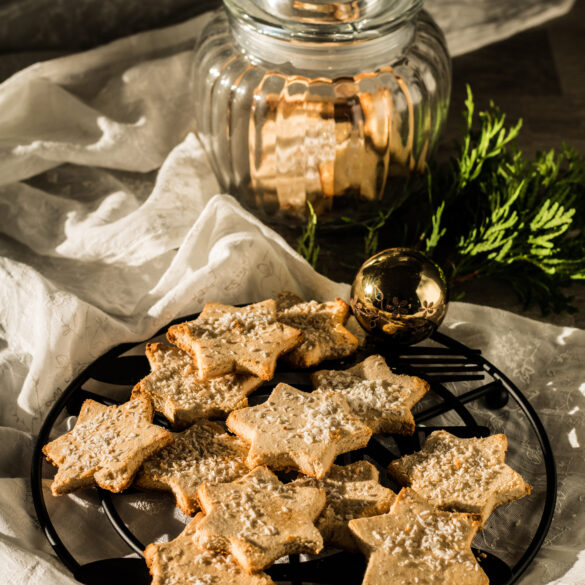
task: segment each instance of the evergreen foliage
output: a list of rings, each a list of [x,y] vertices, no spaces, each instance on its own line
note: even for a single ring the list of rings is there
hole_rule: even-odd
[[[423,251],[443,267],[456,295],[458,287],[470,279],[485,277],[504,280],[512,286],[526,307],[537,303],[544,312],[572,311],[571,299],[563,289],[573,281],[585,279],[585,158],[564,144],[559,150],[539,153],[531,160],[517,148],[516,140],[521,130],[522,120],[513,125],[508,124],[505,115],[492,103],[488,109],[476,113],[472,93],[468,86],[464,114],[465,126],[463,139],[457,146],[455,155],[449,163],[429,167],[423,187],[413,192],[398,210],[379,210],[378,215],[365,222],[353,222],[365,229],[364,252],[357,265],[377,251],[380,240],[388,246],[411,246]],[[315,242],[317,219],[312,210],[305,232],[312,234],[306,256],[314,266],[319,252]]]
[[[561,290],[573,280],[585,279],[585,160],[575,151],[563,145],[558,153],[553,150],[537,154],[534,160],[529,160],[516,146],[515,141],[521,129],[521,121],[513,126],[506,126],[506,118],[493,103],[487,111],[479,112],[479,128],[475,128],[473,97],[469,87],[465,115],[466,126],[465,135],[455,159],[447,167],[430,170],[433,176],[438,175],[438,181],[430,182],[428,200],[437,202],[428,206],[430,220],[421,240],[423,250],[438,261],[448,262],[446,268],[454,285],[474,277],[488,277],[501,279],[510,283],[526,306],[538,302],[543,312],[571,310],[570,298]],[[443,196],[432,188],[437,182],[441,185]]]
[[[300,254],[315,268],[319,256],[320,248],[316,241],[316,236],[318,221],[317,216],[311,203],[307,201],[308,211],[309,213],[307,223],[304,228],[302,233],[297,240],[297,252]]]

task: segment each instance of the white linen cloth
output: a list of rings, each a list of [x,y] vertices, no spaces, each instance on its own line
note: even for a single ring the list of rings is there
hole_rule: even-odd
[[[239,304],[263,299],[289,288],[308,298],[348,297],[349,285],[337,284],[318,274],[277,235],[219,190],[190,124],[193,105],[184,86],[191,59],[190,45],[205,18],[165,30],[139,35],[87,53],[32,66],[0,84],[0,583],[13,585],[70,584],[74,582],[54,556],[35,519],[28,480],[34,438],[51,405],[76,374],[112,346],[149,337],[172,318],[199,311],[207,300]],[[585,374],[580,363],[585,349],[585,331],[542,324],[489,308],[453,302],[443,329],[464,343],[479,349],[518,384],[539,411],[555,449],[560,477],[559,505],[547,542],[521,583],[567,585],[585,584]],[[91,495],[71,496],[79,511],[68,527],[73,537],[90,529],[93,538],[100,534]],[[512,454],[521,467],[523,431],[520,427],[510,436]],[[111,557],[119,553],[115,539],[95,539]],[[68,498],[48,503],[56,513]],[[129,503],[146,514],[147,502]],[[495,414],[491,422],[494,429],[505,422]]]

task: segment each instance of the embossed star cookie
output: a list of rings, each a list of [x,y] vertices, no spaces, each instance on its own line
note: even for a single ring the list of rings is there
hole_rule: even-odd
[[[358,346],[358,339],[344,326],[349,310],[347,303],[338,298],[333,301],[321,303],[314,301],[305,302],[294,293],[284,292],[277,296],[277,316],[280,321],[303,332],[303,339],[301,343],[281,359],[296,367],[309,367],[320,363],[325,360],[342,358],[353,354]]]
[[[325,505],[325,494],[323,490],[281,483],[276,476],[265,467],[258,467],[242,478],[231,483],[212,486],[204,484],[197,490],[202,509],[206,515],[201,521],[194,536],[194,542],[202,548],[231,553],[247,572],[261,571],[282,556],[295,553],[318,553],[323,547],[322,537],[313,523]]]
[[[193,538],[203,514],[198,514],[186,527],[180,535],[170,542],[157,544],[149,544],[144,552],[145,559],[153,579],[151,585],[207,585],[228,583],[232,585],[275,585],[268,575],[261,573],[251,575],[243,571],[232,555],[219,553],[199,548],[193,542]]]
[[[379,355],[373,355],[352,367],[343,371],[323,370],[314,373],[311,378],[314,386],[321,391],[322,389],[341,393],[346,399],[354,415],[360,418],[376,433],[412,434],[416,426],[411,411],[412,407],[425,395],[429,388],[429,384],[418,377],[394,374],[387,365],[383,357]]]
[[[248,473],[248,469],[244,462],[249,448],[239,439],[229,434],[218,424],[208,421],[201,421],[179,433],[173,433],[174,442],[145,461],[136,478],[135,485],[144,489],[150,489],[173,492],[177,505],[185,514],[193,516],[199,507],[196,495],[197,489],[202,483],[213,484],[230,482]]]
[[[368,558],[368,564],[362,585],[390,585],[423,583],[437,585],[488,585],[489,580],[477,562],[471,549],[471,544],[479,526],[469,514],[442,512],[434,508],[412,490],[407,488],[401,491],[388,514],[350,521],[349,525],[362,551]]]
[[[107,407],[93,400],[84,401],[75,426],[72,430],[44,446],[43,451],[48,461],[59,467],[51,487],[52,494],[56,496],[66,494],[81,488],[96,485],[113,492],[120,492],[129,486],[139,468],[144,460],[173,441],[171,433],[158,426],[151,424],[154,414],[153,406],[147,398],[140,397],[120,405]]]
[[[167,338],[178,347],[191,354],[197,364],[199,378],[204,380],[234,372],[252,374],[264,380],[269,380],[273,377],[277,358],[300,343],[302,336],[301,331],[279,322],[276,316],[276,304],[274,300],[268,300],[240,308],[216,303],[207,303],[197,319],[170,327],[167,333]]]
[[[507,439],[502,433],[485,438],[461,439],[443,430],[438,430],[429,435],[421,451],[413,454],[404,456],[390,463],[388,473],[400,483],[409,486],[436,507],[445,510],[471,513],[479,518],[482,528],[495,507],[520,498],[530,493],[532,487],[524,481],[520,475],[505,463],[505,454],[507,447]]]
[[[348,525],[349,520],[387,513],[396,497],[393,491],[379,484],[379,473],[375,466],[366,461],[359,461],[349,465],[343,466],[333,465],[331,469],[323,479],[308,478],[298,478],[293,485],[310,486],[324,489],[326,494],[326,506],[317,520],[316,524],[321,533],[326,544],[335,547],[353,552],[357,551],[357,546]]]
[[[139,382],[133,390],[133,396],[146,395],[151,399],[157,412],[161,412],[176,428],[184,427],[200,419],[209,418],[223,418],[233,410],[247,406],[247,396],[262,384],[262,380],[258,377],[245,374],[229,374],[203,381],[199,379],[198,370],[189,354],[177,348],[157,343],[147,346],[147,355],[155,367],[154,371]]]
[[[348,404],[340,394],[332,392],[306,393],[284,383],[279,383],[265,403],[232,412],[226,422],[229,429],[250,444],[250,449],[246,462],[250,468],[264,464],[274,469],[297,469],[306,475],[322,478],[330,468],[337,455],[364,447],[372,434],[370,428],[351,414]]]

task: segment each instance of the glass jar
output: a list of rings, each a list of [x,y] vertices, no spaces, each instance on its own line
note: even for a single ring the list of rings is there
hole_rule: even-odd
[[[399,197],[396,178],[422,171],[445,123],[450,98],[451,66],[443,35],[429,15],[421,10],[422,0],[223,0],[224,5],[205,29],[196,49],[194,73],[198,133],[222,188],[238,197],[242,204],[268,222],[306,218],[309,202],[320,217],[369,204],[397,205]]]

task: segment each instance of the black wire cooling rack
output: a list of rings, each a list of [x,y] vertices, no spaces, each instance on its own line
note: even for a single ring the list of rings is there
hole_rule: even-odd
[[[493,420],[492,415],[500,413],[513,425],[519,423],[512,417],[521,417],[531,430],[539,457],[528,481],[540,487],[527,499],[532,504],[522,512],[530,515],[533,528],[515,553],[504,560],[482,543],[474,552],[492,585],[513,585],[525,571],[541,547],[552,520],[556,498],[556,472],[553,454],[545,429],[531,404],[504,374],[482,356],[480,351],[471,349],[437,331],[431,338],[430,345],[395,348],[371,341],[355,358],[320,365],[319,368],[345,368],[373,353],[381,353],[395,372],[421,376],[430,383],[430,391],[415,409],[416,430],[412,437],[374,435],[366,448],[341,456],[338,463],[346,464],[365,457],[383,471],[391,460],[420,449],[425,437],[440,427],[462,438],[487,436],[496,432],[477,419]],[[41,448],[54,436],[56,424],[68,415],[77,415],[84,399],[91,398],[108,405],[127,400],[133,385],[150,372],[146,356],[135,354],[142,344],[122,344],[112,349],[89,366],[67,387],[45,419],[35,446],[31,475],[33,500],[39,522],[56,554],[79,582],[88,585],[148,585],[151,581],[143,556],[144,543],[134,531],[131,520],[124,519],[116,506],[122,494],[113,494],[94,487],[100,507],[120,538],[120,557],[79,562],[63,541],[52,520],[45,497],[52,498],[49,491],[43,490],[43,478],[50,478],[55,470],[44,459]],[[289,584],[360,585],[366,560],[360,555],[331,550],[316,557],[292,555],[272,566],[268,572],[275,581]],[[274,379],[260,387],[249,399],[250,405],[263,402],[277,383],[285,382],[305,391],[311,391],[310,370],[288,370],[279,366]],[[100,385],[122,387],[122,397],[114,398],[94,389]],[[194,319],[198,315],[191,315],[168,324]],[[157,416],[155,422],[166,427],[166,420]],[[398,490],[388,479],[385,484]],[[167,325],[152,340],[166,331]]]

